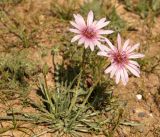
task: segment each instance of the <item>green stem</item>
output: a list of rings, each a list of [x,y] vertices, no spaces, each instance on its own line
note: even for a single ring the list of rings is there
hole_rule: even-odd
[[[44,74],[43,73],[45,85],[46,90],[48,91],[48,87],[46,75]]]
[[[77,86],[75,91],[75,95],[72,100],[71,104],[69,108],[68,115],[70,113],[76,102],[78,95],[78,91],[80,84],[82,74],[82,70],[80,73],[80,77],[79,75]]]
[[[77,86],[75,91],[75,95],[72,100],[71,103],[70,107],[69,108],[68,115],[70,113],[72,109],[75,105],[77,100],[78,94],[78,90],[80,86],[80,83],[82,78],[82,74],[85,66],[85,61],[84,63],[85,59],[85,57],[86,51],[84,47],[83,50],[82,60],[81,63],[82,61],[81,68],[78,80]]]
[[[86,50],[84,47],[83,49],[82,62],[81,66],[81,70],[84,70],[85,66],[85,62]]]
[[[45,81],[44,85],[45,83],[44,88],[44,93],[46,97],[46,99],[48,102],[49,107],[49,111],[52,113],[54,110],[54,106],[50,97],[49,89],[48,86],[46,76],[47,75],[43,74],[44,76],[44,83]]]

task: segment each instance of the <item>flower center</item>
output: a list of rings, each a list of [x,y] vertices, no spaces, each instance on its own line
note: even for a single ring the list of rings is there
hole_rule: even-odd
[[[95,33],[94,29],[87,27],[82,31],[82,35],[89,39],[92,39],[96,37],[96,31]]]
[[[114,61],[118,64],[124,64],[128,62],[128,60],[127,56],[125,52],[119,52],[119,51],[113,55],[113,57]]]

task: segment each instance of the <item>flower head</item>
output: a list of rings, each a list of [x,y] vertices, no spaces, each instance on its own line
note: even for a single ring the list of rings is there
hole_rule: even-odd
[[[128,81],[128,70],[134,75],[138,77],[140,77],[140,73],[139,64],[135,61],[131,59],[141,58],[145,56],[144,55],[139,53],[134,52],[134,50],[138,48],[140,44],[139,43],[134,45],[135,46],[130,46],[129,44],[129,40],[125,41],[123,46],[122,47],[121,38],[119,34],[118,33],[117,42],[118,47],[116,47],[107,39],[104,40],[108,43],[108,44],[110,48],[106,48],[106,49],[99,52],[98,51],[98,55],[103,56],[109,57],[110,61],[111,61],[111,65],[105,70],[105,73],[110,73],[110,77],[112,78],[115,74],[116,78],[116,83],[118,84],[121,79],[123,83],[125,85],[126,85]]]
[[[101,45],[100,41],[102,37],[103,34],[110,34],[114,32],[111,30],[103,30],[102,28],[106,26],[110,23],[110,21],[106,21],[106,18],[103,18],[98,21],[92,21],[94,20],[94,16],[92,11],[91,11],[88,13],[87,22],[85,22],[84,18],[79,14],[76,15],[74,14],[75,21],[74,22],[72,21],[70,22],[73,27],[75,27],[74,29],[72,28],[71,27],[70,31],[77,34],[72,38],[71,42],[73,42],[78,41],[78,45],[84,44],[85,48],[91,47],[89,48],[93,51],[95,46],[97,45],[101,50],[105,46]]]

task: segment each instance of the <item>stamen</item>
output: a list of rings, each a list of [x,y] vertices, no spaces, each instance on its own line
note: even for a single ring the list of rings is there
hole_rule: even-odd
[[[122,52],[118,52],[120,51],[116,52],[113,56],[114,61],[118,64],[124,64],[128,62],[128,59],[126,53]]]
[[[86,28],[82,31],[82,36],[83,34],[86,38],[91,39],[95,38],[96,36],[96,32],[91,28],[88,27]]]

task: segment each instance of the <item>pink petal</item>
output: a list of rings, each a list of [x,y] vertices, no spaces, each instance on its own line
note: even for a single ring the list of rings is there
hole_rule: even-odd
[[[113,67],[112,65],[108,67],[104,72],[106,73],[110,73],[112,71]]]
[[[128,74],[125,68],[123,68],[121,72],[121,77],[123,85],[126,85],[128,81]]]
[[[130,70],[130,71],[132,74],[138,77],[140,77],[140,76],[137,70],[136,70],[128,65],[125,66]]]
[[[73,37],[71,41],[72,42],[74,42],[81,38],[81,35],[77,35]]]
[[[126,50],[129,44],[129,40],[130,39],[126,40],[122,49],[123,51],[127,51]]]
[[[75,15],[74,13],[75,22],[82,27],[86,26],[86,24],[83,17],[79,14]]]
[[[131,46],[128,45],[125,51],[127,52],[127,51],[131,49]]]
[[[99,45],[100,47],[101,43],[97,40],[99,39],[95,39],[94,41],[95,45]]]
[[[69,29],[69,31],[79,34],[81,32],[77,29]]]
[[[95,45],[101,45],[100,41],[99,43],[99,38],[93,38],[95,39],[91,39],[91,40],[94,44]]]
[[[78,41],[78,45],[80,45],[85,42],[85,39],[84,38],[80,38],[79,43]]]
[[[139,48],[140,44],[139,43],[130,48],[127,52],[129,53],[133,51],[134,51],[134,50]]]
[[[124,67],[123,69],[124,76],[127,84],[128,81],[128,74],[126,69]]]
[[[126,85],[126,81],[123,70],[120,72],[120,74],[123,85]]]
[[[101,30],[97,33],[100,34],[111,34],[115,31],[111,30]]]
[[[101,19],[98,21],[97,20],[96,27],[100,27],[98,26],[106,21],[106,18],[103,18]]]
[[[116,77],[116,84],[118,84],[120,80],[120,76],[121,70],[117,70],[116,75],[115,73]]]
[[[92,24],[93,26],[97,26],[96,25],[98,21],[95,20]]]
[[[84,44],[85,48],[88,48],[89,44],[89,42],[87,41],[85,41],[85,46]]]
[[[87,26],[88,26],[92,25],[93,21],[93,12],[91,10],[88,14],[87,21]]]
[[[128,65],[134,69],[140,74],[140,72],[139,68],[136,68],[138,67],[130,63]]]
[[[134,54],[130,54],[129,57],[130,58],[143,58],[145,56],[143,54],[137,53],[132,53]]]
[[[101,51],[97,53],[97,55],[102,56],[107,56],[107,53],[103,51]]]
[[[91,51],[94,51],[94,43],[93,45],[92,41],[90,41],[89,44]]]
[[[100,50],[103,51],[108,51],[109,53],[110,50],[107,46],[103,45],[97,40],[94,41],[95,45],[97,45]]]
[[[129,64],[130,63],[137,66],[137,67],[141,67],[140,66],[136,61],[129,60]]]
[[[101,51],[105,51],[110,52],[110,49],[104,45],[97,45],[98,47]]]
[[[106,38],[105,39],[105,40],[112,50],[115,50],[115,48],[111,42]]]
[[[82,27],[75,23],[76,22],[70,21],[71,25],[72,25],[76,28],[80,30],[82,29]]]
[[[117,70],[117,66],[114,64],[113,63],[113,68],[110,75],[110,78],[113,78],[114,75]]]
[[[96,27],[97,30],[102,28],[106,26],[110,23],[110,21],[104,22],[104,19],[101,19],[101,20],[97,22]]]
[[[118,34],[117,39],[118,47],[119,51],[121,48],[121,37],[119,33]]]
[[[106,26],[111,22],[109,21],[99,24],[100,25],[97,27],[95,28],[100,29]]]

